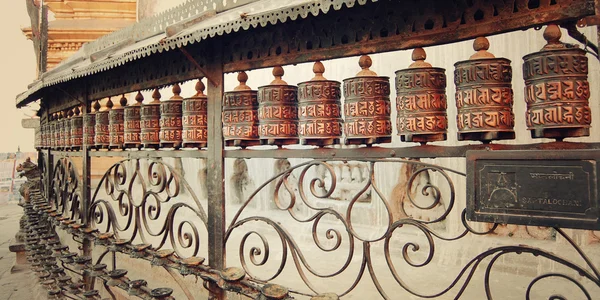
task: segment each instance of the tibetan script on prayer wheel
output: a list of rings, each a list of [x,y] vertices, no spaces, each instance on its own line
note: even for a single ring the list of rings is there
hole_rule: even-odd
[[[260,144],[258,132],[258,110],[257,91],[252,90],[246,83],[249,76],[244,72],[240,72],[237,78],[240,83],[233,91],[224,93],[223,102],[222,104],[223,108],[222,118],[223,122],[223,135],[226,146],[239,146],[243,147],[256,145]]]
[[[63,149],[67,150],[71,148],[71,117],[73,114],[72,110],[68,109],[64,114],[65,116],[63,120],[63,133],[64,131],[63,140]]]
[[[425,62],[426,54],[422,48],[413,49],[412,58],[414,62],[406,69],[400,70],[396,72],[396,88],[397,96],[396,100],[397,118],[397,129],[402,141],[423,143],[446,140],[447,126],[448,122],[447,117],[446,80],[445,69],[432,67],[429,63]]]
[[[152,95],[153,100],[149,103],[142,105],[141,110],[140,124],[141,126],[141,142],[143,147],[148,148],[158,148],[160,141],[159,137],[160,127],[160,100],[161,96],[158,90],[159,89],[155,89]]]
[[[49,148],[54,149],[55,149],[56,145],[57,123],[56,114],[50,114],[49,117],[49,127],[48,132],[49,144]]]
[[[124,108],[127,104],[127,100],[123,94],[119,102],[120,106],[115,106],[110,108],[109,115],[109,137],[110,141],[109,148],[114,149],[123,148],[124,142]]]
[[[301,144],[322,146],[338,144],[342,133],[341,103],[340,102],[341,95],[340,82],[336,81],[328,80],[322,75],[325,69],[321,61],[316,61],[312,69],[316,76],[309,81],[303,82],[298,85],[298,107],[299,119],[298,132]]]
[[[195,86],[196,93],[194,96],[184,99],[182,103],[182,131],[183,147],[195,148],[202,148],[207,146],[208,135],[207,120],[207,115],[208,101],[207,97],[204,93],[205,87],[202,81],[199,79]]]
[[[124,148],[141,148],[141,109],[142,103],[144,99],[141,93],[139,91],[135,98],[136,102],[135,103],[124,108],[124,129],[123,140]]]
[[[95,119],[96,115],[93,111],[89,113],[83,115],[83,146],[87,148],[88,149],[96,144],[95,143]]]
[[[359,66],[363,69],[354,77],[343,80],[345,102],[344,107],[344,131],[346,135],[345,144],[365,144],[369,145],[377,143],[387,143],[391,142],[392,127],[390,119],[391,109],[391,105],[389,97],[390,91],[390,85],[388,77],[379,76],[374,72],[369,69],[372,64],[371,58],[364,54],[359,60]]]
[[[479,36],[474,42],[474,48],[477,52],[468,60],[455,63],[454,77],[456,89],[455,97],[457,110],[458,140],[473,140],[488,142],[493,140],[514,139],[514,115],[512,111],[513,95],[511,82],[512,78],[512,71],[509,60],[504,58],[497,58],[492,54],[488,52],[489,46],[488,39]]]
[[[109,132],[109,111],[100,111],[100,104],[98,101],[94,104],[94,108],[96,111],[95,116],[96,114],[95,137],[95,146],[97,149],[108,148],[110,143]],[[109,98],[107,103],[107,107],[112,106],[112,102],[110,98]]]
[[[57,137],[56,144],[56,149],[62,149],[64,144],[64,138],[65,134],[64,131],[64,120],[66,119],[66,115],[64,115],[64,112],[58,112],[57,114],[58,116],[56,132],[57,131],[56,139]]]
[[[183,98],[180,96],[181,90],[180,85],[174,84],[172,90],[174,95],[169,99],[161,102],[160,107],[160,133],[159,131],[160,146],[164,148],[180,148],[182,141],[182,102]]]
[[[279,66],[273,69],[273,74],[276,78],[269,85],[258,88],[258,101],[259,105],[258,112],[259,125],[258,130],[259,135],[262,144],[275,145],[286,145],[298,143],[298,115],[297,92],[298,88],[296,86],[288,85],[285,81],[281,79],[284,74],[283,68]]]
[[[83,118],[80,113],[81,112],[78,106],[73,109],[73,115],[71,118],[71,136],[70,134],[71,142],[71,149],[76,150],[80,150],[83,144]]]
[[[559,140],[568,137],[588,136],[591,122],[591,112],[589,104],[590,88],[587,80],[588,68],[588,60],[584,50],[560,42],[561,33],[558,25],[548,25],[544,33],[544,37],[548,42],[540,52],[533,53],[524,57],[523,70],[523,75],[525,82],[525,100],[527,105],[526,124],[533,138],[555,138]]]

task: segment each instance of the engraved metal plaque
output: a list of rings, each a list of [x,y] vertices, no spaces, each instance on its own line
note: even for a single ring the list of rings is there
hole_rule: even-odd
[[[543,151],[467,151],[467,219],[472,221],[583,229],[600,230],[599,182],[598,178],[600,150],[545,150]]]

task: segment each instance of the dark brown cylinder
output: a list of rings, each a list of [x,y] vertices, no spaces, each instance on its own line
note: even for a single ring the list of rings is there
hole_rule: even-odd
[[[76,150],[80,150],[83,144],[83,118],[81,114],[79,107],[75,107],[73,111],[74,113],[71,119],[71,149]]]
[[[65,113],[65,117],[63,121],[64,130],[63,143],[63,149],[67,150],[72,148],[71,147],[71,118],[73,114],[72,110],[68,109]]]
[[[515,135],[513,130],[514,124],[514,115],[512,111],[513,98],[512,83],[512,71],[509,60],[504,58],[495,58],[493,54],[488,53],[489,43],[485,37],[479,37],[474,42],[474,49],[478,52],[471,56],[470,60],[455,63],[455,75],[457,116],[458,140],[473,140],[488,142],[493,140],[514,139]]]
[[[240,83],[233,91],[224,93],[222,106],[223,106],[222,118],[223,122],[223,135],[226,146],[238,146],[243,147],[256,145],[260,144],[258,133],[258,110],[257,92],[245,84],[249,76],[244,72],[240,72],[237,78]]]
[[[258,131],[262,144],[273,145],[286,145],[298,143],[298,118],[297,87],[288,84],[281,79],[284,74],[283,68],[278,66],[273,69],[273,74],[275,78],[270,85],[259,87],[257,99],[259,104],[258,111],[258,118],[259,122]]]
[[[141,142],[143,147],[148,148],[153,148],[158,149],[160,142],[159,136],[160,128],[160,100],[161,96],[158,90],[159,89],[155,89],[152,96],[153,100],[149,103],[142,105],[141,110]]]
[[[401,141],[425,143],[429,142],[446,140],[447,136],[447,117],[446,80],[445,69],[432,67],[429,63],[425,62],[426,56],[425,52],[421,47],[413,50],[412,58],[414,63],[410,65],[408,69],[396,71],[396,90],[397,128]]]
[[[95,121],[96,121],[95,130],[95,147],[99,149],[108,148],[110,144],[109,127],[109,111],[100,111],[100,106],[99,102],[96,102],[97,106]],[[107,102],[107,106],[112,106],[110,97]]]
[[[95,128],[96,116],[95,112],[90,112],[86,114],[84,114],[83,119],[83,146],[89,149],[90,147],[94,147],[95,145]]]
[[[144,99],[142,93],[138,92],[135,98],[136,102],[135,103],[124,108],[124,148],[141,148],[141,109],[142,103]]]
[[[587,79],[588,69],[588,61],[585,50],[567,46],[560,41],[561,34],[560,29],[557,25],[548,25],[544,33],[544,37],[549,43],[539,52],[533,53],[524,57],[523,70],[523,75],[525,82],[525,100],[527,104],[526,124],[533,138],[554,138],[558,140],[568,137],[574,137],[589,136],[589,130],[591,123],[591,110],[589,105],[590,87]]]
[[[127,104],[127,100],[124,95],[120,99],[119,104],[121,105],[117,106],[111,107],[109,111],[109,141],[110,139],[109,148],[112,149],[116,149],[123,148],[124,142],[124,108]]]
[[[183,147],[194,148],[202,148],[207,146],[208,135],[207,134],[208,130],[207,123],[207,109],[208,101],[207,97],[203,92],[206,88],[200,79],[195,85],[196,93],[194,96],[184,99],[182,103],[182,133]]]
[[[183,99],[180,95],[181,91],[179,84],[174,84],[172,90],[174,95],[169,99],[161,102],[160,107],[160,131],[159,135],[160,143],[160,147],[167,148],[180,148],[182,141],[182,103]]]
[[[298,84],[298,98],[299,120],[298,131],[301,144],[322,146],[338,144],[342,133],[341,105],[340,100],[341,97],[340,82],[336,81],[328,80],[322,76],[325,70],[323,64],[317,60],[312,69],[316,76],[309,81]]]
[[[56,139],[57,137],[56,143],[56,147],[54,147],[58,150],[63,148],[64,142],[64,138],[65,134],[64,131],[64,121],[66,117],[63,112],[58,112],[57,115],[58,115],[56,131],[57,131]]]
[[[363,69],[354,77],[343,80],[345,104],[344,102],[344,122],[345,144],[351,144],[358,145],[362,144],[371,145],[377,143],[387,143],[391,142],[392,128],[390,118],[391,110],[389,77],[377,76],[377,74],[369,69],[372,64],[371,58],[364,54],[359,60],[359,66]]]

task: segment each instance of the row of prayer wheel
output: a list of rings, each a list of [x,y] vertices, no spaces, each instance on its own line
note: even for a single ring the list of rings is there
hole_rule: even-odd
[[[239,85],[232,91],[225,93],[222,102],[223,134],[226,146],[281,145],[297,144],[322,146],[338,144],[344,131],[346,144],[364,144],[387,143],[391,141],[392,127],[390,119],[391,107],[389,77],[379,76],[369,69],[372,63],[368,56],[362,56],[358,63],[362,69],[356,76],[343,81],[344,108],[341,104],[341,83],[323,78],[324,66],[320,61],[313,65],[314,78],[294,86],[282,81],[283,67],[273,68],[274,81],[253,91],[246,83],[249,78],[244,71],[238,74]],[[121,98],[121,106],[114,108],[109,98],[106,111],[100,111],[98,101],[94,105],[95,111],[82,119],[78,108],[53,115],[49,123],[42,127],[41,147],[76,148],[87,145],[102,148],[144,147],[149,148],[207,147],[207,98],[203,93],[204,85],[198,80],[195,96],[183,100],[178,84],[173,87],[174,96],[165,101],[160,101],[160,94],[155,89],[152,102],[142,105],[143,97],[138,93],[135,104],[128,106],[125,97]],[[547,43],[541,51],[524,56],[523,75],[525,82],[526,124],[533,138],[555,138],[588,136],[591,120],[587,61],[586,52],[578,47],[560,42],[560,29],[555,25],[549,25],[543,33]],[[489,43],[485,37],[475,39],[473,46],[476,52],[469,59],[455,63],[454,79],[456,88],[458,140],[490,141],[515,138],[514,125],[511,60],[496,57],[488,51]],[[424,49],[416,48],[412,55],[413,63],[407,68],[396,72],[395,83],[396,89],[397,131],[402,141],[425,143],[446,140],[448,129],[445,69],[432,67],[427,61]]]

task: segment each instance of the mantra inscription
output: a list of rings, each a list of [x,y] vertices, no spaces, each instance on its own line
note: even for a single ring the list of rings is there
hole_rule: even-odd
[[[471,220],[488,222],[548,226],[557,226],[575,228],[600,229],[599,219],[600,215],[598,192],[598,170],[597,159],[568,159],[556,159],[557,155],[551,151],[541,151],[545,153],[530,151],[537,159],[514,157],[507,159],[487,158],[485,153],[480,157],[468,158],[468,197],[469,201],[468,216]]]
[[[182,140],[182,101],[180,100],[169,99],[160,103],[160,120],[159,124],[160,128],[159,135],[161,146],[170,147],[180,147]]]
[[[383,143],[391,141],[392,127],[390,119],[391,109],[391,105],[389,96],[390,92],[389,77],[369,76],[346,78],[343,83],[344,87],[344,96],[345,100],[344,107],[344,131],[346,135],[346,144],[371,144],[375,142]]]
[[[140,137],[141,133],[141,105],[135,105],[128,106],[124,108],[124,135],[123,142],[125,147],[131,146],[136,147],[142,142]]]
[[[100,111],[96,113],[95,124],[95,147],[108,147],[110,143],[109,126],[109,111]]]
[[[446,90],[446,82],[445,69],[429,67],[430,68],[415,68],[400,70],[396,72],[396,91],[397,129],[402,141],[419,142],[428,142],[445,140],[448,124],[446,111],[447,107]]]
[[[70,134],[71,142],[71,147],[79,149],[83,144],[83,117],[79,115],[71,117],[71,136]]]
[[[296,144],[298,139],[298,118],[297,87],[289,85],[270,85],[259,87],[257,97],[259,105],[258,112],[258,118],[259,122],[258,131],[259,137],[264,144],[279,145]]]
[[[160,141],[159,137],[160,125],[160,103],[154,103],[152,104],[146,104],[142,105],[141,110],[141,119],[140,123],[141,131],[141,143],[146,147],[153,147],[158,146]]]
[[[455,74],[457,118],[458,140],[481,140],[510,139],[514,138],[514,115],[512,111],[513,95],[511,82],[512,78],[512,71],[509,59],[497,58],[489,58],[464,61],[455,64]]]
[[[62,145],[65,149],[71,147],[71,120],[70,118],[67,118],[63,119],[63,140]]]
[[[314,80],[298,84],[298,100],[299,119],[298,132],[301,144],[308,145],[316,145],[320,146],[340,143],[339,140],[342,134],[342,130],[341,105],[340,101],[341,97],[340,83],[336,81],[324,80]]]
[[[110,142],[109,146],[112,148],[119,148],[123,147],[124,139],[124,110],[122,106],[118,108],[114,108],[109,111],[109,138]]]
[[[531,131],[532,137],[537,138],[543,137],[552,138],[576,137],[589,135],[589,130],[591,122],[591,110],[589,106],[590,88],[587,80],[588,68],[588,60],[586,56],[586,52],[580,49],[574,48],[570,49],[556,50],[552,49],[531,54],[524,57],[523,70],[525,82],[525,100],[527,104],[526,121],[527,128]]]
[[[223,122],[223,137],[227,146],[250,146],[259,144],[258,123],[258,106],[257,91],[251,90],[238,90],[225,93],[223,99],[223,110],[222,114]]]
[[[208,136],[208,122],[207,118],[208,104],[207,96],[203,94],[205,88],[203,83],[199,80],[196,85],[197,94],[189,98],[184,99],[182,103],[182,138],[184,147],[197,147],[199,148],[207,146]]]
[[[83,145],[86,147],[90,147],[95,145],[95,128],[96,118],[95,113],[88,113],[83,116]]]

